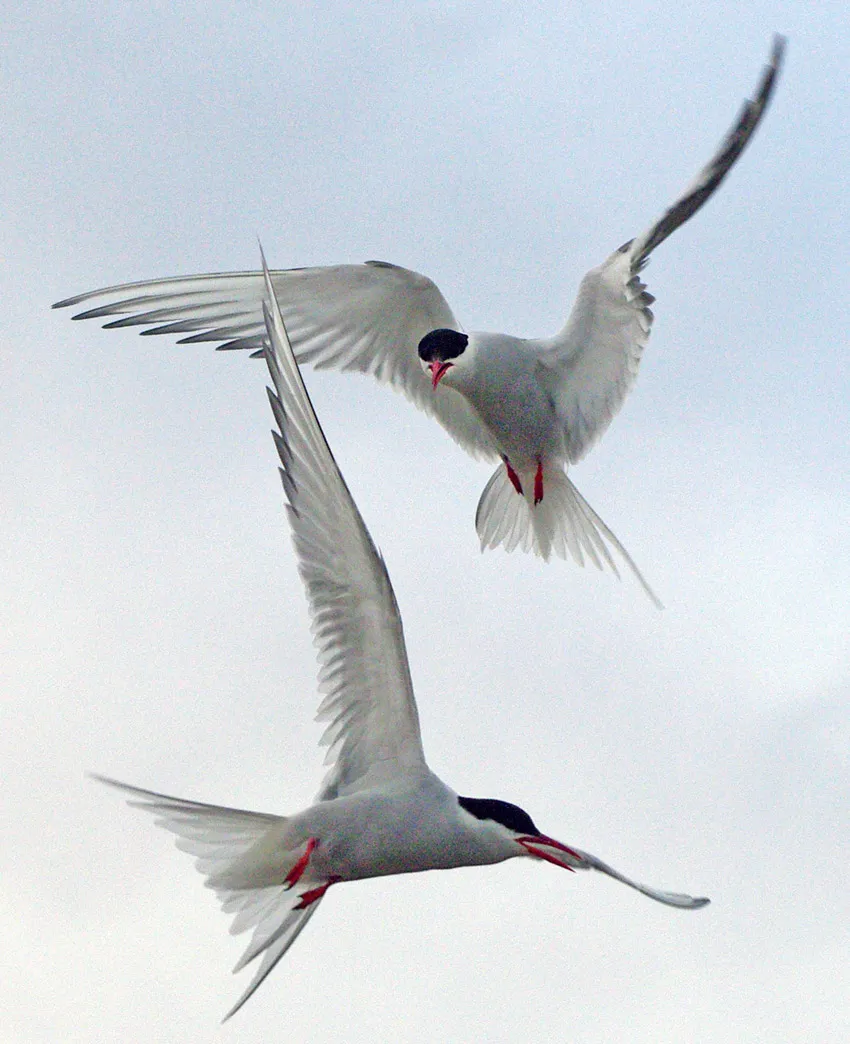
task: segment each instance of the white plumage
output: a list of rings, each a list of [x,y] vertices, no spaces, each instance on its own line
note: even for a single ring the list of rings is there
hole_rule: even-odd
[[[633,882],[590,855],[540,833],[527,813],[504,801],[460,797],[430,771],[424,756],[400,618],[389,576],[323,436],[298,371],[267,270],[264,275],[271,305],[265,316],[269,341],[265,353],[275,390],[268,392],[279,431],[274,433],[299,568],[307,591],[318,653],[321,702],[318,715],[328,723],[322,742],[328,745],[330,767],[315,804],[293,816],[275,816],[187,801],[97,777],[128,795],[130,804],[155,814],[157,823],[178,836],[177,847],[191,854],[227,913],[234,915],[231,931],[253,933],[236,971],[259,959],[254,977],[227,1017],[249,998],[300,934],[330,885],[369,877],[493,863],[524,855],[571,869],[596,869],[667,905],[697,909],[709,900],[655,890]]]
[[[633,385],[652,324],[651,297],[638,277],[653,250],[712,196],[749,141],[770,99],[784,52],[784,39],[777,37],[754,99],[745,103],[737,121],[714,156],[661,218],[584,277],[566,326],[553,338],[529,340],[502,334],[472,333],[460,354],[420,359],[421,340],[434,331],[463,330],[440,291],[426,276],[383,262],[275,271],[270,275],[299,362],[371,374],[401,391],[419,407],[432,414],[457,441],[476,457],[504,459],[478,504],[476,524],[482,547],[519,547],[547,558],[553,553],[617,570],[617,554],[660,605],[620,542],[576,491],[564,470],[581,459],[605,431]],[[145,326],[144,334],[177,334],[182,343],[212,342],[220,349],[249,349],[260,355],[264,338],[262,272],[248,272],[172,278],[115,286],[63,300],[55,308],[101,301],[73,318],[111,318],[107,328]]]

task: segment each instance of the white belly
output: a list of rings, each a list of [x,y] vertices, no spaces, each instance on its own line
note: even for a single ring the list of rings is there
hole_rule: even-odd
[[[472,334],[475,339],[476,361],[474,378],[458,386],[493,435],[502,454],[508,457],[515,468],[524,470],[535,467],[538,461],[556,462],[564,459],[563,431],[553,402],[538,379],[536,357],[521,340],[493,334]]]
[[[456,797],[432,774],[401,791],[371,791],[316,805],[296,817],[299,833],[318,838],[319,843],[310,860],[311,874],[324,879],[353,880],[379,876],[498,862],[514,854],[502,844],[495,845],[467,830],[458,815]]]

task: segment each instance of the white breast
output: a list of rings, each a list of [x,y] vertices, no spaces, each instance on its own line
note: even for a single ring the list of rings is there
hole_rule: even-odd
[[[534,467],[539,459],[555,462],[564,459],[563,432],[551,398],[539,380],[536,347],[537,342],[493,333],[472,333],[470,337],[471,365],[467,370],[459,365],[456,373],[451,372],[451,384],[466,397],[493,435],[501,452],[509,458],[513,466],[519,469]]]
[[[352,880],[379,876],[498,862],[518,853],[494,830],[493,835],[459,807],[456,795],[431,773],[394,789],[371,790],[315,805],[296,818],[305,838],[315,835],[320,842],[311,860],[311,870],[319,877]]]

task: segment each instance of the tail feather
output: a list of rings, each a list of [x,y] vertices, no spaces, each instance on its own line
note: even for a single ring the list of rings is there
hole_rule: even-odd
[[[232,1008],[227,1012],[222,1021],[227,1021],[240,1009],[255,992],[290,948],[315,912],[322,899],[317,899],[304,909],[289,909],[283,917],[279,911],[273,916],[278,926],[269,933],[259,933],[264,921],[255,930],[250,946],[234,968],[234,972],[239,971],[263,952],[263,958],[248,986]],[[277,897],[280,902],[286,902],[290,907],[295,897],[282,889],[272,890],[283,894]],[[266,919],[272,922],[272,916]]]
[[[583,497],[560,467],[544,467],[543,478],[544,497],[537,505],[533,504],[534,470],[519,474],[524,494],[517,494],[504,466],[500,465],[489,480],[480,498],[476,514],[476,527],[483,549],[503,546],[507,552],[519,548],[548,560],[553,551],[560,558],[572,557],[581,567],[588,560],[600,569],[608,568],[619,578],[620,574],[612,550],[622,559],[656,607],[664,608],[619,540]]]
[[[128,804],[154,814],[157,825],[177,835],[177,847],[194,856],[197,869],[206,877],[207,886],[214,889],[223,911],[234,916],[230,934],[252,931],[250,942],[233,971],[239,971],[262,954],[263,958],[247,988],[224,1018],[229,1019],[253,994],[293,943],[319,905],[320,897],[303,909],[297,908],[304,887],[310,888],[322,883],[312,879],[308,868],[301,878],[299,889],[291,889],[283,882],[303,851],[303,845],[286,846],[286,817],[252,812],[185,800],[124,784],[102,776],[94,776],[97,780],[123,792],[128,798]]]
[[[518,497],[511,485],[504,467],[500,465],[489,480],[481,496],[476,512],[476,528],[482,543],[482,549],[503,545],[508,552],[512,551],[519,545],[525,553],[533,549],[533,532],[520,504],[525,504],[524,498]]]
[[[274,915],[282,898],[283,886],[269,886],[259,889],[233,890],[226,892],[219,890],[218,897],[223,913],[235,915],[230,927],[230,934],[235,936],[253,927],[256,928],[265,922],[269,915]]]

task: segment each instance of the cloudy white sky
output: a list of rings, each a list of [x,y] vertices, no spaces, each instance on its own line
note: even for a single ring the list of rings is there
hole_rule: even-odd
[[[0,95],[3,117],[0,295],[2,769],[0,1036],[7,1042],[349,1041],[831,1042],[850,1034],[848,529],[847,240],[847,20],[843,3],[783,3],[311,3],[94,3],[24,4],[4,16]],[[432,276],[465,326],[542,336],[560,328],[582,273],[655,218],[707,158],[755,85],[775,30],[789,35],[788,64],[762,129],[715,199],[657,252],[647,273],[658,317],[636,389],[603,441],[572,477],[628,548],[668,608],[656,613],[635,584],[566,563],[478,550],[472,514],[490,469],[467,458],[438,427],[390,392],[355,376],[305,374],[330,442],[390,570],[403,615],[427,752],[433,768],[462,793],[517,801],[548,831],[653,884],[712,896],[713,906],[692,914],[668,910],[606,879],[522,862],[340,886],[257,996],[223,1029],[217,1023],[245,984],[228,973],[242,949],[191,864],[151,822],[84,778],[88,770],[200,800],[284,813],[309,803],[320,782],[314,658],[275,467],[262,365],[242,357],[72,322],[50,302],[83,290],[143,277],[256,267],[258,234],[274,267],[386,258]]]

